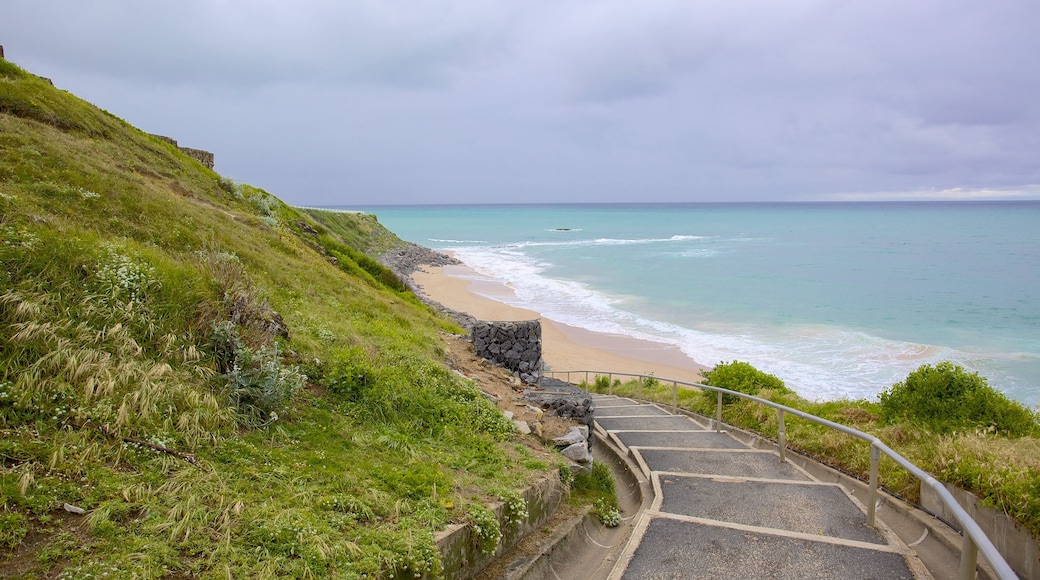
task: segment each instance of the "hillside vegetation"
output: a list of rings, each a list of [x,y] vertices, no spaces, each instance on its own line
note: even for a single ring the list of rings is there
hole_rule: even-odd
[[[445,368],[440,334],[459,329],[421,304],[369,254],[402,244],[368,215],[295,210],[260,188],[230,182],[154,137],[0,59],[0,502],[0,577],[408,577],[441,569],[432,534],[449,523],[484,517],[488,500],[515,497],[515,490],[549,467],[526,446],[510,442],[514,428],[471,384]]]

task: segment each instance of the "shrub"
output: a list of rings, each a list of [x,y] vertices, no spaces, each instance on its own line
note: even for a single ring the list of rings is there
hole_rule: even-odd
[[[229,321],[214,323],[209,345],[214,357],[219,374],[227,374],[235,364],[237,352],[244,346],[239,337],[235,324]]]
[[[375,374],[366,361],[359,347],[347,350],[332,360],[323,374],[322,383],[331,393],[342,396],[351,401],[359,401],[364,399],[366,389],[374,383],[376,378]]]
[[[223,176],[219,176],[216,183],[219,188],[233,197],[241,197],[237,185],[233,179]]]
[[[643,388],[647,390],[651,390],[658,387],[660,385],[660,381],[652,373],[648,373],[648,375],[641,377],[640,381]]]
[[[131,256],[121,253],[119,248],[113,244],[105,245],[106,258],[96,265],[95,275],[102,288],[106,299],[121,302],[131,306],[141,301],[147,290],[157,285],[155,269]]]
[[[319,242],[326,253],[336,258],[339,268],[347,272],[352,270],[352,265],[369,274],[378,283],[397,292],[408,292],[408,286],[392,270],[363,252],[339,242],[330,235],[324,235],[320,237]]]
[[[751,395],[755,395],[762,390],[772,390],[787,394],[794,392],[785,386],[782,380],[775,376],[756,369],[748,362],[734,361],[730,363],[719,363],[712,369],[704,373],[704,384],[727,389]],[[728,404],[740,401],[739,397],[732,395],[723,395],[723,402]],[[714,400],[717,395],[712,391],[704,391],[705,396]]]
[[[927,364],[910,373],[906,379],[880,394],[881,419],[888,424],[904,420],[920,425],[938,433],[981,429],[1016,437],[1040,432],[1037,414],[1007,397],[987,384],[986,379],[946,360],[933,367]]]
[[[227,394],[231,404],[238,409],[243,423],[258,426],[274,421],[277,417],[276,411],[304,386],[307,377],[295,366],[282,366],[277,343],[254,350],[243,345],[232,322],[215,324],[210,342],[221,376],[226,382]]]

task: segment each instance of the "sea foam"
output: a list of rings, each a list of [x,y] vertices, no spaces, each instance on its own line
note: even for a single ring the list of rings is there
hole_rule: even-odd
[[[1040,202],[987,202],[983,203],[759,204],[672,204],[425,207],[379,210],[379,220],[403,238],[457,252],[462,260],[512,288],[514,303],[573,326],[673,343],[702,365],[742,359],[785,380],[793,389],[810,398],[873,397],[921,365],[949,360],[987,377],[991,385],[1028,404],[1040,402],[1040,304],[1040,239],[1034,234],[1040,219]]]
[[[696,362],[710,367],[719,362],[746,359],[762,370],[782,377],[787,385],[803,396],[812,399],[874,399],[880,391],[903,379],[911,371],[923,364],[932,364],[945,360],[964,360],[971,357],[954,349],[890,340],[864,333],[825,325],[803,325],[768,334],[757,328],[717,325],[707,330],[700,330],[642,316],[626,308],[632,297],[613,296],[594,290],[584,283],[550,278],[542,273],[554,264],[525,255],[519,248],[538,244],[516,244],[496,247],[461,247],[454,250],[458,258],[482,275],[505,284],[512,292],[512,297],[486,296],[518,307],[536,311],[548,319],[589,330],[675,345]],[[562,370],[610,370],[606,369],[557,369]]]

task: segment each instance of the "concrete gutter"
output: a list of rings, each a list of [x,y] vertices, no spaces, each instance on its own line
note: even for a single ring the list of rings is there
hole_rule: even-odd
[[[609,466],[613,474],[624,519],[622,525],[612,529],[603,526],[588,508],[562,525],[534,551],[507,564],[504,580],[543,580],[578,577],[589,580],[606,580],[626,550],[633,531],[639,524],[641,516],[653,501],[653,489],[651,483],[641,472],[630,456],[617,447],[604,431],[598,429],[594,434],[593,454],[595,460]]]

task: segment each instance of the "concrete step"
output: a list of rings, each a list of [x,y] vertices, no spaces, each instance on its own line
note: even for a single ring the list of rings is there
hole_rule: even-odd
[[[780,580],[824,579],[895,580],[909,580],[913,577],[901,553],[891,549],[846,543],[833,543],[731,527],[726,527],[663,517],[651,518],[636,550],[629,561],[622,578],[635,580],[666,579],[766,578]]]
[[[653,430],[658,431],[695,430],[703,430],[703,426],[684,416],[666,415],[626,416],[602,417],[596,415],[596,423],[609,431],[626,430],[637,430],[642,431]]]
[[[886,541],[877,530],[866,525],[864,515],[839,486],[825,483],[716,478],[683,474],[661,473],[654,477],[659,483],[661,501],[660,512],[818,536],[843,539],[883,545]]]
[[[788,462],[781,463],[776,454],[765,450],[739,449],[728,450],[718,449],[700,449],[694,450],[676,449],[630,448],[640,456],[651,471],[680,472],[695,474],[778,480],[810,480],[809,476]]]
[[[665,410],[653,405],[629,405],[602,407],[597,405],[596,410],[596,417],[600,418],[615,417],[648,416],[672,416]]]
[[[868,578],[901,579],[914,577],[906,559],[913,555],[902,543],[890,544],[889,537],[866,525],[865,510],[838,485],[820,482],[787,460],[782,462],[774,451],[751,448],[724,431],[715,431],[685,415],[673,415],[661,406],[644,404],[625,398],[595,395],[595,424],[628,452],[652,482],[655,496],[652,506],[641,517],[629,549],[611,577],[647,579],[662,578]]]
[[[627,447],[646,447],[704,449],[708,448],[723,449],[747,449],[744,444],[727,435],[705,430],[682,430],[678,431],[614,431],[620,441]]]

